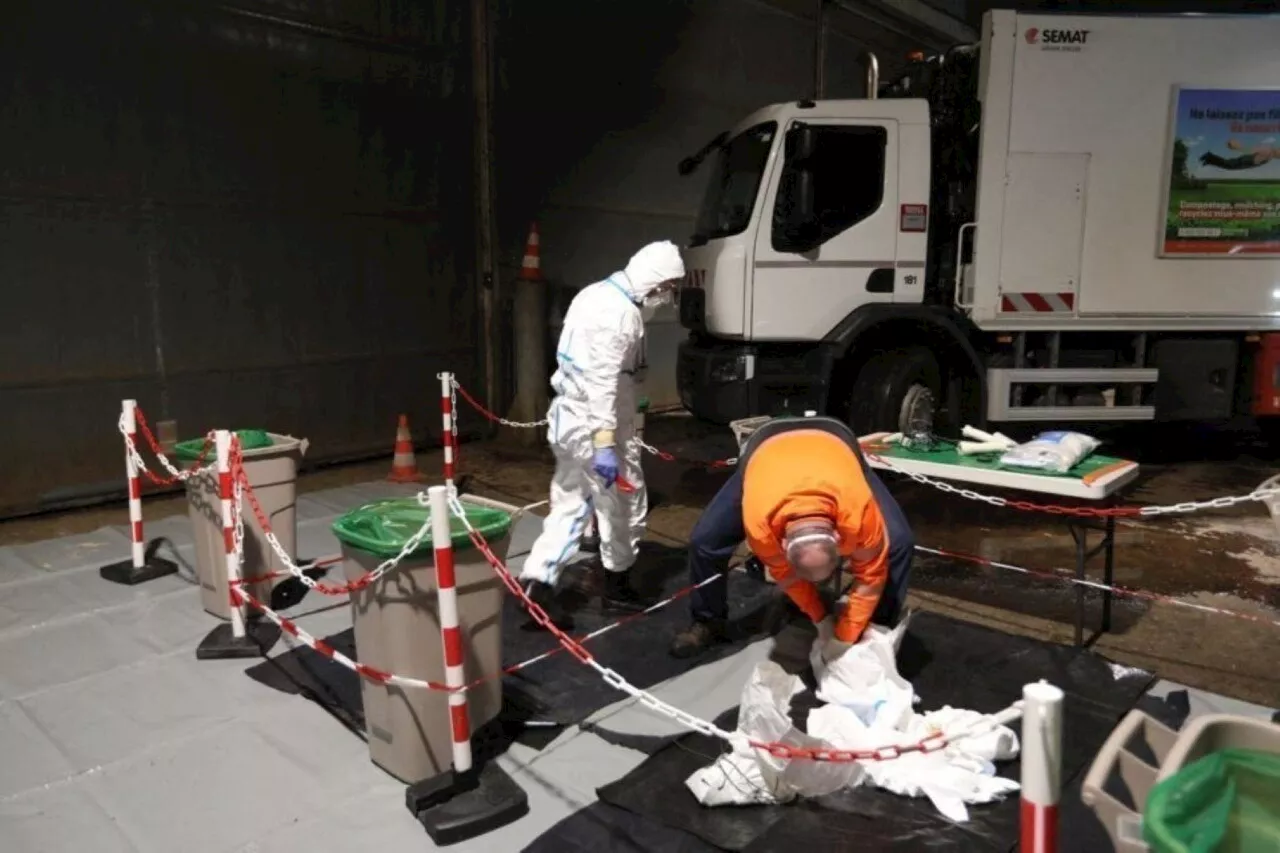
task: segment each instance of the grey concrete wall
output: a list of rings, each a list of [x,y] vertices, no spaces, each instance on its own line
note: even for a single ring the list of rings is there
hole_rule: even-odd
[[[706,179],[703,172],[682,180],[675,171],[679,160],[762,104],[813,96],[815,33],[812,3],[768,3],[761,0],[651,0],[630,5],[571,0],[541,3],[505,0],[497,24],[500,63],[498,181],[504,259],[517,264],[529,220],[536,219],[541,226],[543,268],[556,286],[573,290],[622,267],[631,253],[649,240],[667,238],[684,242]],[[862,97],[865,77],[862,55],[868,47],[878,52],[886,75],[918,44],[843,14],[827,45],[826,97]],[[655,406],[675,405],[675,348],[684,336],[672,312],[650,324],[648,395]]]
[[[150,419],[175,418],[184,437],[212,428],[252,426],[307,436],[320,458],[391,449],[397,412],[410,412],[419,438],[439,432],[435,374],[446,366],[468,376],[475,367],[469,74],[465,3],[344,0],[324,4],[247,0],[248,10],[211,2],[10,0],[0,18],[0,359],[0,514],[44,506],[97,490],[124,487],[121,443],[115,428],[121,397],[136,397]],[[306,21],[295,27],[261,15]]]

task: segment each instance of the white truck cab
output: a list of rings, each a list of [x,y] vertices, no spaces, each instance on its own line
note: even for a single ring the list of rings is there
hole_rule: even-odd
[[[1180,90],[1192,86],[1252,100],[1264,114],[1273,80],[1280,79],[1280,17],[1088,17],[995,11],[984,17],[982,42],[914,61],[904,76],[884,86],[869,72],[869,100],[795,101],[761,108],[680,165],[686,175],[706,159],[707,190],[685,253],[688,275],[680,295],[680,318],[690,334],[679,350],[677,379],[682,402],[695,415],[715,422],[814,409],[846,418],[858,431],[903,430],[921,422],[959,424],[991,421],[1216,420],[1239,414],[1280,415],[1280,302],[1280,240],[1204,255],[1166,252],[1169,228],[1194,238],[1207,231],[1170,225],[1170,170],[1187,172],[1187,149],[1176,122]],[[1280,190],[1246,209],[1280,217]],[[1237,175],[1209,171],[1182,185],[1203,188]]]

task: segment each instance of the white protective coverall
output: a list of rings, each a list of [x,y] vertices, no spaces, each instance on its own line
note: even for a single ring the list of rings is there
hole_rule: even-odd
[[[647,501],[640,461],[641,449],[632,442],[636,407],[635,371],[643,361],[644,316],[659,304],[651,294],[662,283],[684,278],[684,266],[677,247],[667,240],[645,246],[631,258],[625,269],[583,289],[575,296],[565,316],[557,350],[557,370],[550,381],[555,394],[548,411],[548,440],[557,460],[550,489],[549,510],[542,530],[523,566],[520,578],[554,585],[563,566],[575,556],[594,507],[599,530],[601,563],[607,571],[624,572],[636,562],[636,550],[644,531]],[[620,466],[620,483],[608,488],[593,470],[593,436],[602,431],[612,431]],[[622,480],[636,488],[627,494]]]

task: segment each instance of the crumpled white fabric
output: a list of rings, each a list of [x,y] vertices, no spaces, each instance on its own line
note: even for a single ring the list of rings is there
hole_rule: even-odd
[[[1015,758],[1020,748],[1016,734],[1008,726],[982,727],[982,733],[960,738],[943,749],[928,753],[908,753],[891,760],[835,763],[780,759],[748,746],[748,739],[807,747],[858,749],[912,745],[937,732],[954,733],[967,730],[984,721],[981,713],[947,707],[922,715],[913,711],[915,696],[911,685],[897,672],[896,653],[908,620],[892,631],[872,625],[857,644],[829,666],[820,659],[821,642],[815,643],[810,657],[818,684],[817,697],[828,704],[810,711],[806,734],[793,727],[788,714],[791,698],[803,688],[802,682],[771,661],[757,665],[742,693],[738,732],[731,752],[689,777],[685,783],[700,803],[707,806],[784,803],[801,796],[818,796],[867,783],[906,796],[926,796],[945,817],[960,823],[968,820],[967,804],[992,802],[1020,789],[1017,782],[995,776],[995,762]]]

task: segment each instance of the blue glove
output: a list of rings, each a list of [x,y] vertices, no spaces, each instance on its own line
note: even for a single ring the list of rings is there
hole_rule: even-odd
[[[601,447],[595,449],[592,462],[592,470],[603,479],[606,487],[612,487],[618,478],[620,465],[615,449],[611,447]]]

